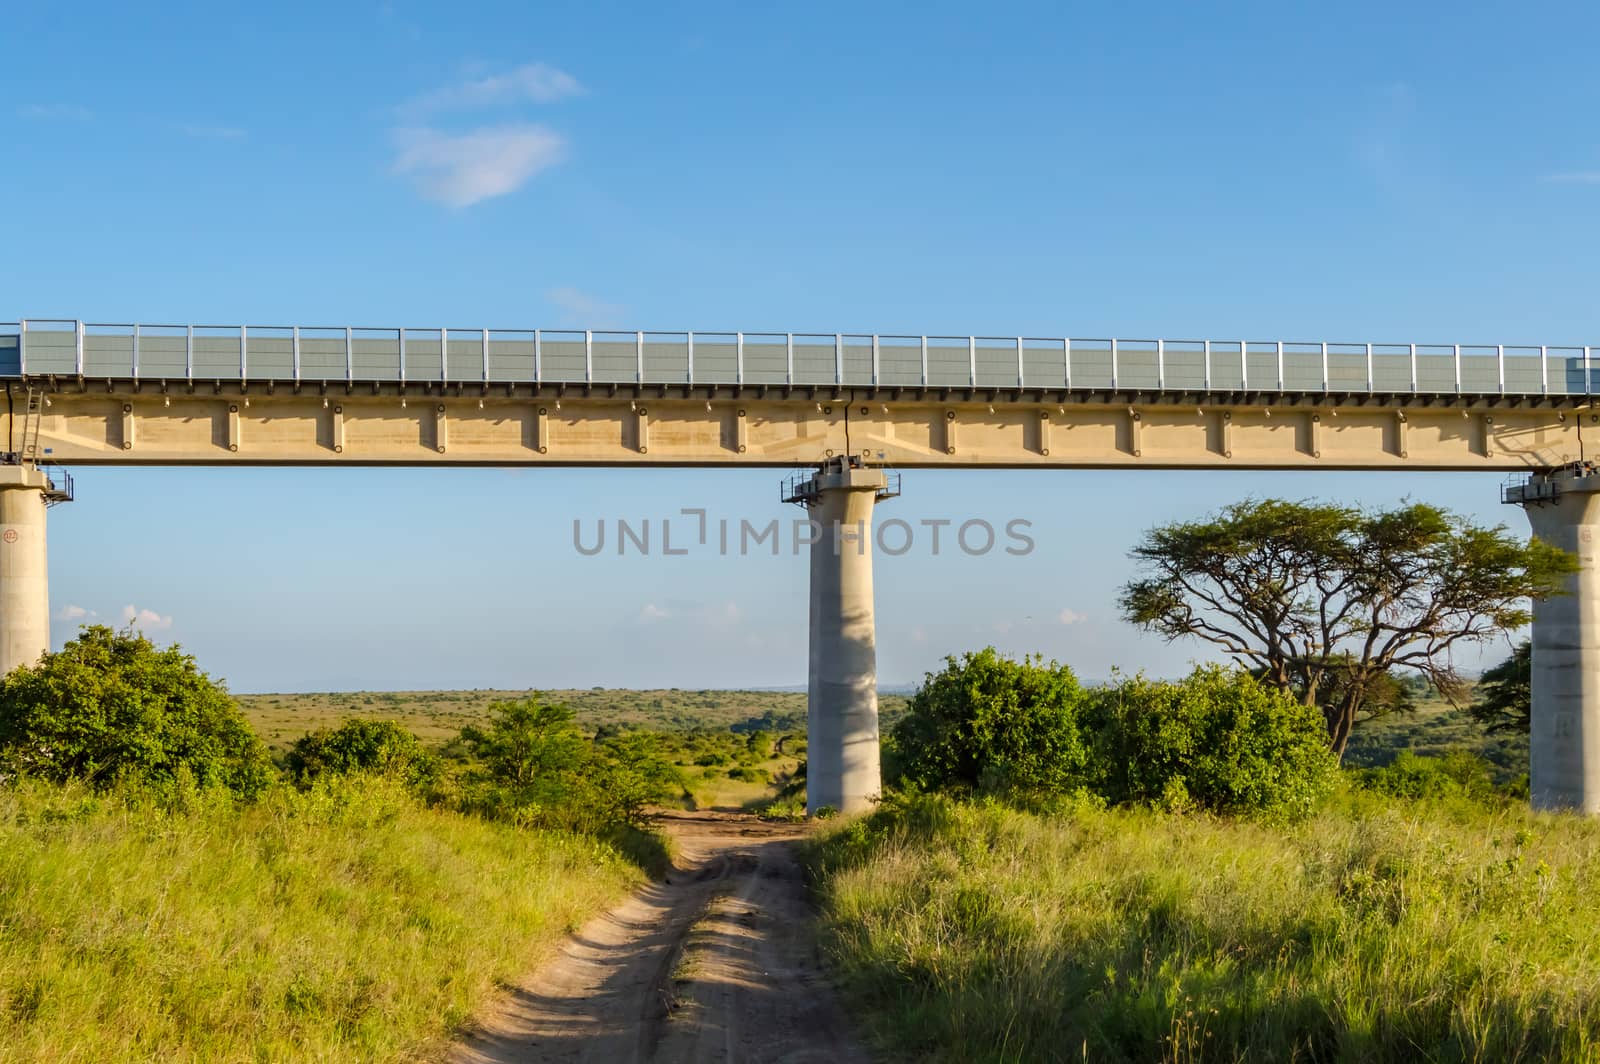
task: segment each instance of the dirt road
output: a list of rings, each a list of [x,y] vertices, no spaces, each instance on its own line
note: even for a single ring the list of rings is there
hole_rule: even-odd
[[[734,814],[686,813],[669,815],[662,824],[679,843],[677,866],[665,883],[649,886],[571,936],[556,959],[528,976],[451,1055],[454,1064],[508,1064],[512,1062],[768,1062],[786,1064],[866,1062],[821,971],[793,843],[805,829]]]

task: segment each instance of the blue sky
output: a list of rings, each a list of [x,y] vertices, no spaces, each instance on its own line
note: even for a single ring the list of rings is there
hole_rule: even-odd
[[[6,203],[0,317],[386,325],[1168,336],[1548,344],[1598,342],[1593,251],[1600,233],[1600,72],[1589,53],[1600,11],[1573,3],[1517,13],[1463,5],[831,5],[36,5],[7,12],[8,59],[0,72],[0,195]],[[51,513],[51,577],[58,643],[88,612],[117,621],[131,605],[155,638],[179,640],[238,690],[441,687],[782,685],[804,682],[806,629],[803,558],[585,558],[572,549],[572,520],[667,518],[686,505],[738,520],[780,518],[775,471],[168,470],[81,469],[79,501]],[[1179,671],[1201,648],[1164,645],[1117,623],[1112,602],[1138,531],[1255,493],[1387,503],[1417,497],[1524,530],[1522,515],[1495,504],[1496,476],[1068,472],[908,474],[896,516],[1032,520],[1038,549],[1026,557],[912,553],[878,564],[880,674],[887,684],[915,680],[945,653],[986,644],[1055,655],[1097,678],[1113,666]]]

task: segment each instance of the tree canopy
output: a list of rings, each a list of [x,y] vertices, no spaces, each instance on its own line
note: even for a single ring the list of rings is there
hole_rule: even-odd
[[[1473,718],[1486,725],[1488,733],[1513,732],[1525,735],[1531,731],[1531,643],[1525,639],[1514,650],[1510,657],[1484,672],[1480,678],[1475,699],[1469,710]]]
[[[1120,604],[1127,620],[1170,640],[1193,636],[1219,647],[1273,685],[1323,709],[1332,750],[1341,756],[1353,726],[1395,707],[1396,699],[1380,698],[1384,675],[1413,670],[1451,698],[1465,692],[1451,655],[1457,644],[1482,642],[1529,622],[1528,600],[1562,592],[1563,578],[1577,567],[1574,556],[1539,541],[1516,539],[1502,526],[1487,529],[1432,505],[1413,503],[1374,512],[1341,505],[1247,499],[1206,520],[1163,525],[1150,530],[1132,552],[1146,574],[1124,586]]]
[[[140,633],[90,625],[58,652],[45,654],[37,665],[19,667],[0,680],[0,762],[9,770],[56,780],[83,779],[100,785],[121,777],[166,784],[186,775],[203,786],[221,785],[242,796],[253,796],[266,786],[272,774],[266,751],[226,689],[199,670],[194,659],[177,647],[157,648]]]

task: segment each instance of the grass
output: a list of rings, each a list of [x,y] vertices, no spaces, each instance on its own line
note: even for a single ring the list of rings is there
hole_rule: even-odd
[[[25,782],[0,789],[0,1061],[219,1061],[419,1059],[438,1055],[452,1033],[503,981],[524,972],[574,926],[642,880],[642,873],[605,842],[525,830],[417,806],[393,785],[368,780],[301,794],[283,788],[248,809],[194,794],[176,805],[133,792],[98,797],[86,791]]]
[[[395,720],[432,745],[452,740],[462,726],[484,724],[490,703],[525,698],[529,691],[482,690],[456,691],[246,694],[235,696],[254,728],[274,750],[282,750],[307,731],[334,726],[351,717],[378,717]],[[668,731],[765,727],[773,732],[805,732],[806,696],[804,692],[760,691],[590,689],[541,691],[548,700],[572,706],[581,726],[591,731],[602,725],[617,724]],[[880,695],[880,711],[886,724],[903,711],[907,698],[898,694]]]
[[[1053,818],[935,798],[885,806],[871,817],[839,825],[812,843],[807,856],[823,908],[826,946],[874,1042],[892,1059],[947,1061],[1229,1061],[1600,1060],[1600,825],[1581,818],[1531,814],[1513,804],[1428,806],[1351,794],[1293,828],[1146,812],[1085,810]]]

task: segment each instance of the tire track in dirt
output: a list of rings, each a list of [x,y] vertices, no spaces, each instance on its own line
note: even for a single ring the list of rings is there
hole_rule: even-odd
[[[852,1034],[821,965],[794,845],[806,828],[733,814],[685,813],[664,816],[660,825],[678,841],[678,865],[664,882],[647,886],[570,937],[557,958],[535,971],[491,1009],[449,1056],[453,1064],[530,1064],[534,1062],[652,1062],[743,1061],[790,1064],[831,1061],[853,1064],[869,1059]]]

